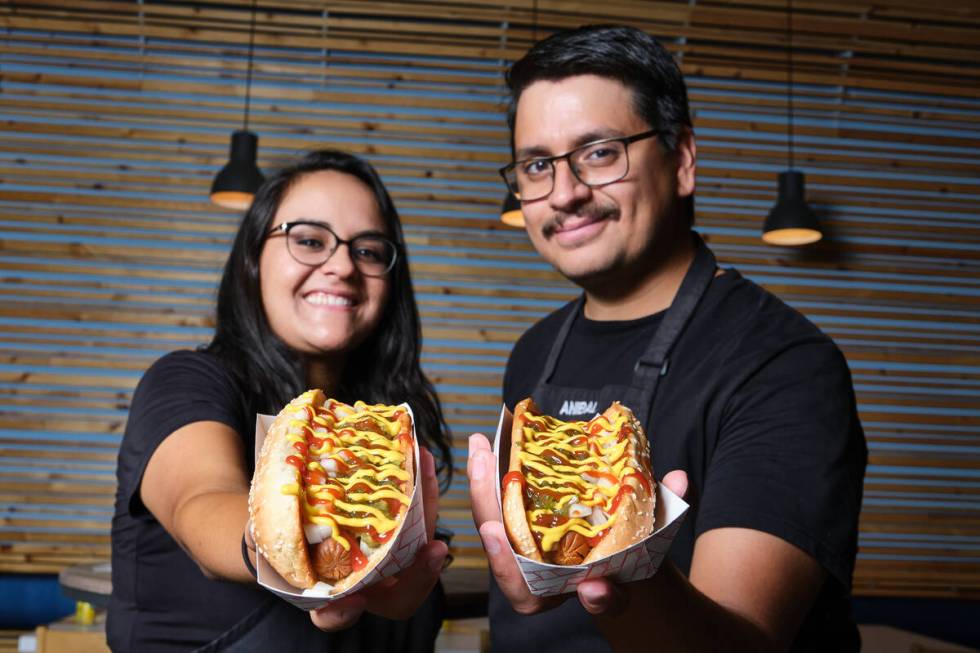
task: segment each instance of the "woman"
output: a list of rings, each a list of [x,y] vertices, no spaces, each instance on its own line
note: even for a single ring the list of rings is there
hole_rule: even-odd
[[[259,190],[238,231],[218,292],[216,336],[206,348],[167,354],[149,369],[135,391],[118,464],[118,487],[112,531],[112,595],[107,625],[109,644],[116,651],[286,651],[431,650],[440,620],[441,590],[433,591],[447,554],[446,544],[432,540],[438,497],[435,463],[425,446],[437,452],[444,483],[452,472],[449,434],[434,389],[420,369],[420,329],[398,215],[376,172],[366,162],[345,153],[319,150],[269,179]],[[246,565],[254,562],[254,548],[246,532],[248,487],[254,468],[255,413],[274,414],[292,398],[313,386],[344,402],[410,403],[422,445],[423,495],[430,541],[417,555],[414,565],[399,575],[307,615],[258,586]]]

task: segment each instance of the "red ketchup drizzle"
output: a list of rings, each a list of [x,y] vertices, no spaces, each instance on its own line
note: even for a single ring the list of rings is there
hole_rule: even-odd
[[[523,489],[525,484],[525,480],[524,476],[521,472],[517,471],[510,471],[505,474],[502,480],[502,486],[505,487],[511,482],[515,481],[520,483]]]
[[[625,484],[625,480],[629,478],[635,478],[646,490],[648,494],[652,494],[652,490],[650,482],[643,474],[637,473],[632,473],[624,476],[623,481]]]
[[[342,534],[339,536],[344,537],[350,546],[350,553],[352,566],[355,571],[362,569],[367,565],[368,560],[359,546],[356,538],[351,538],[346,534]]]

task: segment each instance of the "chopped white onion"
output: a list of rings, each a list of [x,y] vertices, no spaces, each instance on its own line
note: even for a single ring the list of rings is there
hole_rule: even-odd
[[[354,414],[354,410],[341,406],[336,406],[334,411],[337,416],[339,420],[350,415]]]
[[[569,518],[588,518],[593,513],[593,508],[589,506],[574,501],[569,504],[568,513]]]
[[[333,586],[319,580],[312,588],[305,589],[301,592],[303,596],[318,597],[328,597],[333,587]]]
[[[332,478],[336,476],[338,472],[339,468],[336,460],[325,456],[320,461],[326,472],[328,477]]]
[[[360,539],[359,547],[366,557],[370,558],[371,554],[373,553],[374,549],[368,545],[365,537]]]
[[[601,487],[610,487],[614,486],[614,483],[610,481],[605,477],[599,477],[593,476],[587,472],[582,474],[582,478],[589,483],[593,484],[597,484]]]
[[[332,530],[331,526],[327,524],[322,525],[318,524],[304,524],[303,526],[306,539],[310,544],[316,544],[321,542],[331,536]]]
[[[298,410],[292,415],[293,419],[302,420],[307,418],[308,414],[305,408],[302,410]]]
[[[609,516],[600,508],[597,505],[592,511],[588,518],[589,523],[593,526],[604,524],[609,520]]]

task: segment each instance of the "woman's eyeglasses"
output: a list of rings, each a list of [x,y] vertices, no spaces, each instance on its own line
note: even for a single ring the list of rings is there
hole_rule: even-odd
[[[314,267],[320,266],[330,259],[340,245],[347,245],[351,259],[358,271],[366,276],[379,277],[388,273],[394,266],[397,259],[397,245],[386,237],[376,234],[361,234],[349,240],[342,239],[325,224],[307,221],[284,222],[271,229],[266,235],[270,236],[280,233],[285,234],[288,253],[299,263]]]

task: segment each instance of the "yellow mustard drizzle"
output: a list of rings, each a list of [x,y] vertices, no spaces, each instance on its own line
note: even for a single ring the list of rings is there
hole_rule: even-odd
[[[614,523],[616,518],[610,509],[625,476],[636,472],[625,454],[629,439],[617,440],[626,419],[626,415],[618,415],[613,424],[602,414],[590,421],[563,422],[550,416],[525,414],[529,424],[523,428],[524,438],[519,456],[525,481],[531,487],[562,495],[553,508],[533,509],[528,512],[531,530],[541,536],[541,549],[549,553],[569,530],[590,538],[595,537]],[[541,515],[552,515],[573,501],[592,507],[600,507],[610,518],[603,523],[593,525],[581,518],[570,518],[564,523],[551,527],[534,523]],[[557,464],[547,461],[542,455],[547,449],[565,458],[568,464]],[[602,484],[597,481],[603,477],[595,473],[615,476],[619,481],[615,484]],[[593,448],[597,448],[602,455],[597,455]]]
[[[612,525],[616,520],[616,516],[612,515],[608,521],[600,525],[594,526],[582,518],[571,518],[566,522],[554,527],[546,527],[537,525],[535,529],[542,534],[542,549],[546,551],[552,550],[557,542],[570,530],[589,538],[595,537],[601,532]],[[541,514],[549,514],[551,510],[532,510],[529,514],[533,520]]]
[[[358,401],[352,407],[330,398],[318,411],[312,405],[314,391],[308,391],[293,401],[288,408],[295,416],[288,423],[287,439],[291,443],[307,444],[306,466],[308,470],[326,473],[328,477],[324,484],[311,484],[304,489],[301,483],[284,484],[280,490],[285,494],[301,496],[305,522],[331,526],[331,537],[348,551],[351,543],[340,536],[338,525],[360,528],[371,526],[381,537],[398,526],[397,516],[407,510],[411,500],[404,492],[410,474],[404,469],[405,454],[401,449],[404,445],[396,437],[400,432],[399,418],[404,409],[396,406],[371,405]],[[396,500],[401,505],[398,513],[389,517],[373,503],[387,499]],[[325,462],[331,458],[340,464],[338,473],[331,477]],[[359,428],[365,421],[382,432]],[[349,492],[356,485],[366,486],[369,491]],[[308,420],[295,417],[305,409]],[[380,483],[395,478],[396,485]],[[329,500],[329,504],[315,503],[316,499]],[[313,440],[322,440],[322,446],[313,446]],[[289,455],[302,456],[300,448]],[[358,460],[353,466],[351,456]]]

